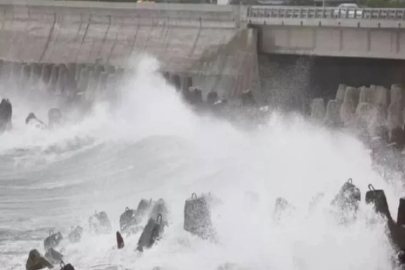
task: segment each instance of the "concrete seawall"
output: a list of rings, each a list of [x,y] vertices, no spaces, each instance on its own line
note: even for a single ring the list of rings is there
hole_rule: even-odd
[[[257,74],[252,74],[252,70],[257,70],[256,39],[256,30],[239,28],[240,9],[234,6],[198,5],[112,3],[53,1],[34,1],[25,2],[5,1],[0,2],[0,59],[9,62],[65,64],[74,63],[105,65],[117,67],[125,67],[129,59],[146,52],[158,58],[162,64],[162,71],[193,77],[194,84],[207,92],[215,90],[222,91],[222,95],[229,96],[254,86],[253,80],[257,82]],[[237,85],[240,89],[229,90]]]

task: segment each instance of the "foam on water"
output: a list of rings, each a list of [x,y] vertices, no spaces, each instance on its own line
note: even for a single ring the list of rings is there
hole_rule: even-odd
[[[385,235],[382,222],[367,222],[376,218],[371,209],[363,203],[368,183],[386,191],[392,215],[396,216],[398,199],[404,191],[398,181],[387,182],[373,170],[369,151],[359,141],[347,134],[328,130],[309,123],[302,116],[272,113],[266,125],[254,130],[244,131],[222,120],[195,114],[157,73],[158,63],[148,56],[136,63],[134,74],[122,86],[122,100],[117,108],[111,108],[100,102],[91,115],[79,123],[70,124],[53,132],[28,130],[24,125],[16,124],[16,129],[1,137],[0,206],[0,264],[3,269],[23,269],[30,249],[37,248],[43,253],[42,241],[51,227],[67,235],[71,226],[81,224],[86,230],[88,217],[96,210],[105,210],[117,231],[119,217],[126,207],[135,207],[141,198],[164,198],[170,209],[170,225],[157,245],[141,254],[134,251],[140,234],[125,239],[126,245],[122,251],[115,248],[115,234],[97,237],[85,232],[81,244],[67,244],[64,249],[65,259],[79,269],[179,269],[264,269],[312,269],[394,269],[391,259],[393,252]],[[184,201],[193,193],[212,192],[224,202],[213,211],[213,222],[219,237],[219,244],[204,241],[183,230]],[[350,225],[340,225],[331,213],[330,202],[348,178],[353,178],[353,182],[361,189],[363,200],[357,221]],[[296,207],[295,215],[287,216],[278,225],[272,218],[276,197],[283,197]],[[321,193],[325,195],[312,209],[311,202]],[[18,111],[18,99],[13,99],[14,109]]]

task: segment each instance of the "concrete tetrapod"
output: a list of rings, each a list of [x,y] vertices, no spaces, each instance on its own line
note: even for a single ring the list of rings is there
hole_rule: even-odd
[[[315,121],[320,122],[324,119],[325,115],[325,106],[323,98],[316,98],[312,100],[311,107],[311,113],[310,118]]]
[[[82,233],[83,232],[83,228],[79,226],[78,226],[75,228],[72,226],[70,234],[68,236],[68,240],[72,243],[76,243],[80,242]]]
[[[344,126],[347,127],[352,127],[354,124],[355,116],[355,112],[356,108],[354,102],[352,101],[344,101],[340,109],[340,117]]]
[[[373,104],[365,102],[361,102],[363,103],[359,103],[356,109],[356,126],[365,132],[368,133],[370,127],[375,124],[375,115],[376,115]]]
[[[49,128],[53,128],[61,124],[62,122],[62,116],[61,111],[57,108],[50,108],[48,112],[48,126]]]
[[[61,269],[59,270],[75,270],[75,268],[70,264],[68,264],[64,265],[66,264],[62,261],[60,264]]]
[[[359,188],[353,184],[351,177],[342,187],[339,192],[332,201],[331,203],[337,210],[336,214],[337,214],[339,219],[339,223],[347,224],[355,220],[357,215],[357,211],[361,200],[361,193]]]
[[[340,111],[338,102],[335,100],[329,100],[328,104],[327,104],[325,116],[324,120],[324,124],[329,127],[332,127],[336,128],[341,127],[342,123],[340,116]]]
[[[275,206],[273,213],[273,221],[276,223],[280,223],[283,218],[292,214],[293,214],[296,208],[285,199],[281,197],[280,197],[276,199]]]
[[[405,198],[403,197],[404,198],[400,198],[399,203],[397,217],[397,225],[401,226],[404,225],[405,225]]]
[[[116,234],[117,246],[118,249],[120,249],[124,248],[125,244],[124,245],[124,241],[120,233],[117,230]]]
[[[97,234],[106,234],[111,232],[112,230],[111,223],[107,215],[104,211],[103,211],[99,213],[95,212],[95,214],[89,218],[89,221],[90,231]]]
[[[399,104],[400,108],[403,109],[405,108],[405,90],[402,86],[395,84],[394,83],[391,87],[390,96],[391,96],[390,100],[390,104],[395,102]]]
[[[119,222],[120,224],[120,228],[121,232],[129,232],[130,227],[137,224],[138,223],[136,219],[136,211],[133,209],[129,209],[127,206],[123,214],[121,214]]]
[[[401,104],[398,102],[392,102],[388,107],[387,127],[389,131],[393,130],[397,128],[402,128],[403,124],[403,120],[402,113]]]
[[[48,261],[35,249],[34,249],[30,251],[29,254],[26,264],[26,270],[37,270],[47,268],[53,268],[53,265]]]
[[[11,102],[7,99],[2,99],[0,103],[0,134],[4,133],[3,132],[12,128],[12,106]]]
[[[161,198],[155,204],[151,212],[149,220],[142,233],[139,239],[138,243],[137,250],[141,252],[146,248],[151,248],[162,236],[164,231],[164,227],[168,225],[167,217],[168,213],[165,203]]]
[[[370,183],[369,190],[366,194],[366,204],[373,204],[376,212],[380,214],[386,218],[387,226],[389,234],[388,235],[391,241],[395,248],[402,252],[398,256],[399,261],[403,264],[405,262],[405,258],[404,254],[405,250],[405,227],[401,223],[397,223],[393,220],[388,207],[387,199],[383,190],[376,190]],[[398,215],[403,215],[402,211],[398,211]],[[400,209],[402,210],[401,200],[400,202]],[[402,217],[400,220],[402,221]]]
[[[63,261],[63,255],[52,248],[50,248],[45,254],[45,258],[50,262],[53,264],[58,264]]]
[[[389,91],[384,87],[380,86],[375,89],[373,95],[373,101],[372,103],[377,106],[381,106],[386,108],[388,105],[389,97],[388,95]]]
[[[78,82],[78,87],[80,92],[84,92],[87,89],[89,80],[89,73],[90,73],[89,69],[85,68],[83,68],[80,70],[80,74]]]
[[[203,239],[215,240],[215,232],[212,224],[209,203],[205,195],[198,198],[194,192],[189,200],[188,198],[185,203],[184,214],[184,230],[198,236]]]
[[[336,94],[336,98],[335,99],[337,102],[339,106],[340,107],[344,100],[346,90],[347,86],[344,84],[339,84]]]
[[[355,112],[358,101],[358,95],[359,97],[358,89],[357,89],[353,87],[347,87],[345,93],[344,100],[340,109],[340,115],[343,123],[345,127],[353,127],[355,123]]]
[[[57,85],[58,78],[60,67],[59,65],[55,65],[53,66],[52,67],[51,74],[48,86],[48,88],[51,93],[55,93],[56,92],[55,89]]]
[[[359,99],[359,104],[362,103],[373,103],[374,101],[374,94],[376,92],[372,89],[364,86],[360,88]]]
[[[59,245],[63,238],[62,234],[60,232],[54,233],[54,231],[52,230],[50,230],[49,235],[44,241],[44,247],[45,251],[48,251],[49,249],[57,247]]]
[[[142,218],[146,215],[149,215],[152,209],[153,203],[152,199],[148,200],[144,199],[142,199],[139,203],[137,208],[136,211],[137,218]]]

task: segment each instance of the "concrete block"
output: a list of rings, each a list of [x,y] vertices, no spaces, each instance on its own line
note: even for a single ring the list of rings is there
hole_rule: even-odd
[[[66,78],[68,70],[66,66],[65,65],[61,65],[59,69],[58,76],[55,89],[56,92],[61,93],[64,91],[65,86],[66,82]]]
[[[337,127],[341,126],[342,122],[340,116],[340,111],[339,113],[340,107],[340,106],[336,100],[330,100],[327,105],[326,110],[324,121],[324,123],[326,126],[333,127]]]
[[[184,222],[183,226],[184,230],[189,232],[202,238],[203,239],[208,239],[212,238],[215,233],[212,224],[211,219],[211,215],[209,205],[205,197],[203,196],[198,198],[196,194],[194,193],[191,198],[186,200],[185,204],[184,213]]]
[[[175,88],[175,89],[179,91],[180,90],[182,85],[180,76],[177,74],[173,74],[171,77],[171,81]]]
[[[47,64],[43,64],[41,69],[40,80],[45,84],[49,84],[49,83],[51,76],[52,69],[52,65]]]
[[[398,102],[394,102],[389,105],[388,108],[387,127],[389,131],[403,126],[403,117],[402,113],[403,113],[401,104]]]
[[[96,92],[99,94],[105,93],[107,84],[107,80],[109,75],[107,72],[103,71],[102,73],[101,71],[99,78],[97,86],[97,88]]]
[[[79,82],[81,74],[81,71],[84,69],[86,69],[86,65],[84,64],[77,64],[76,71],[75,79],[78,83]]]
[[[30,251],[29,256],[26,263],[26,270],[35,270],[39,269],[48,268],[50,269],[54,267],[51,263],[44,258],[36,249]]]
[[[182,92],[190,90],[188,89],[193,86],[192,82],[192,78],[188,76],[184,76],[186,77],[181,77],[181,90]]]
[[[389,97],[388,93],[389,94],[388,90],[385,87],[381,86],[379,87],[377,87],[374,91],[374,99],[373,104],[386,107],[388,106]]]
[[[25,91],[25,88],[30,85],[29,82],[30,84],[29,80],[31,75],[31,66],[28,64],[24,64],[21,70],[20,76],[18,80],[18,81],[15,82],[18,86],[20,89]]]
[[[23,63],[13,63],[12,68],[11,79],[11,83],[14,83],[19,82],[22,71],[23,65]]]
[[[106,71],[108,74],[112,74],[116,72],[116,71],[115,67],[110,65],[108,65],[104,66],[105,73]]]
[[[357,88],[351,87],[347,87],[345,92],[344,99],[343,103],[350,101],[352,102],[355,107],[358,103],[359,99],[359,90]]]
[[[1,82],[7,84],[9,83],[12,72],[12,63],[8,62],[3,62],[2,69],[0,76]]]
[[[81,68],[78,84],[79,91],[83,92],[87,89],[89,77],[89,72],[90,72],[87,68],[83,68],[82,70]]]
[[[360,102],[362,103],[359,103],[356,109],[356,121],[359,126],[360,124],[360,127],[367,127],[373,124],[374,118],[374,105],[370,103],[364,102]]]
[[[116,91],[116,88],[115,90],[117,83],[117,75],[115,74],[108,74],[105,89],[106,87],[106,90],[110,92],[111,91]]]
[[[87,88],[85,91],[85,96],[87,100],[89,100],[94,101],[96,97],[96,93],[100,77],[101,74],[97,71],[99,70],[93,70],[95,71],[90,71],[89,74],[88,79],[89,77]]]
[[[323,120],[325,116],[325,106],[323,98],[314,98],[311,104],[311,113],[310,118],[315,121],[319,121],[319,122]]]
[[[209,92],[206,98],[206,103],[210,105],[213,105],[219,100],[218,93],[214,91],[210,92]]]
[[[367,87],[363,86],[364,87],[361,87],[359,91],[360,91],[359,98],[359,104],[362,103],[373,103],[374,99],[374,94],[375,92],[371,89]]]
[[[103,65],[95,65],[95,74],[101,74],[101,72],[105,71],[105,69]]]
[[[391,88],[391,97],[390,104],[395,103],[397,103],[401,110],[404,109],[405,97],[405,92],[403,87],[399,85],[392,85]]]
[[[356,107],[355,103],[351,100],[349,100],[342,103],[340,110],[340,117],[344,126],[347,127],[352,126],[355,120],[355,115]]]
[[[92,216],[89,218],[89,222],[90,232],[92,232],[96,234],[107,234],[111,233],[112,229],[111,223],[106,213],[106,212],[103,211],[98,213],[97,212]]]
[[[344,98],[346,90],[346,87],[348,87],[344,84],[339,84],[336,94],[336,99],[337,103],[343,103]]]
[[[32,65],[31,78],[32,83],[35,87],[40,81],[40,79],[42,68],[43,65],[38,63],[33,63]]]
[[[378,106],[375,106],[375,114],[376,122],[377,126],[385,126],[386,124],[388,115],[387,114],[387,106],[380,105],[376,105]]]
[[[60,67],[59,65],[56,65],[52,66],[51,74],[49,82],[49,88],[53,91],[55,91],[55,89],[58,79],[59,71]]]
[[[31,75],[31,65],[29,64],[25,64],[22,69],[21,77],[20,78],[25,80],[29,79],[29,78]]]
[[[76,77],[77,70],[78,66],[78,64],[74,63],[71,63],[67,64],[67,72],[69,77],[74,78]]]

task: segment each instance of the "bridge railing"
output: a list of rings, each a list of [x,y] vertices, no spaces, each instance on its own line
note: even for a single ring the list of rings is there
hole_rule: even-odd
[[[405,20],[405,9],[400,9],[388,8],[384,9],[376,8],[369,8],[359,9],[353,8],[341,9],[328,7],[324,8],[308,7],[275,7],[253,6],[249,6],[247,12],[247,18],[302,18],[309,19],[307,18],[324,19],[328,18],[345,19],[375,19],[398,20]]]

